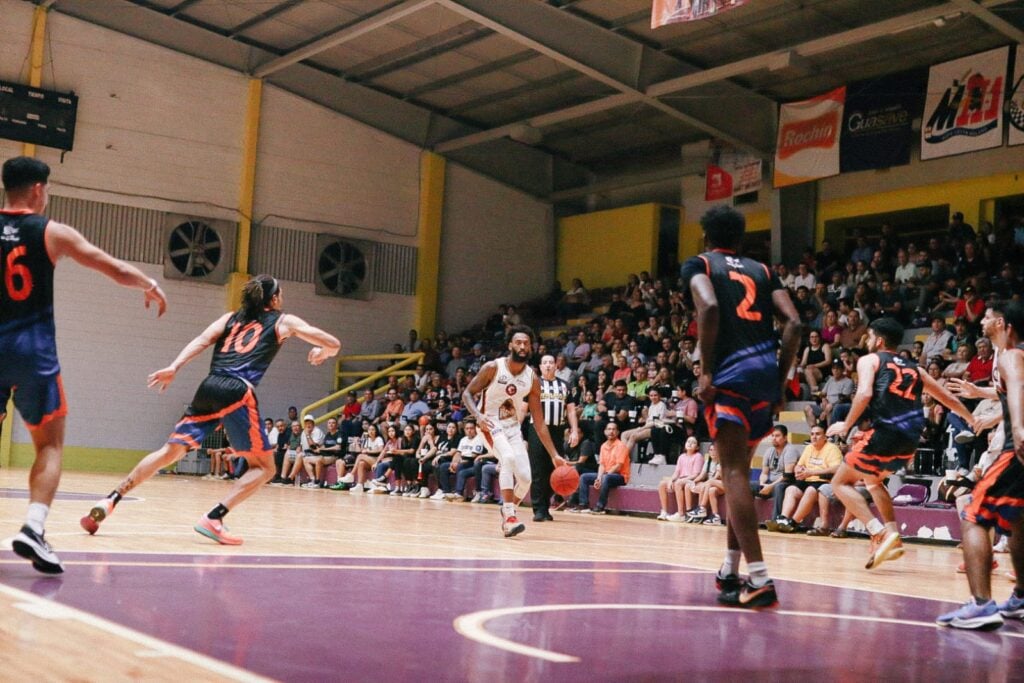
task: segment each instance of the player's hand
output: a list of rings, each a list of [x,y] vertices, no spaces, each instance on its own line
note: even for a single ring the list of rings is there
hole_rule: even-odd
[[[144,291],[144,305],[146,309],[150,308],[151,304],[156,303],[157,307],[158,318],[162,316],[165,312],[167,307],[167,302],[166,295],[158,285],[154,282],[154,286]]]
[[[552,461],[555,467],[566,466],[567,462],[564,458],[558,455],[552,456]]]
[[[832,424],[827,430],[826,435],[828,437],[838,436],[845,441],[846,433],[846,425],[845,421],[839,421]]]
[[[977,386],[972,383],[961,378],[952,377],[947,380],[947,386],[952,394],[965,398],[977,398],[979,394]]]
[[[332,356],[319,346],[315,346],[308,352],[308,362],[312,365],[317,366],[321,364],[326,360]]]
[[[498,425],[496,421],[488,417],[482,417],[477,423],[486,430],[492,433],[498,431]]]
[[[575,448],[579,444],[580,438],[580,433],[578,429],[575,429],[570,431],[569,446],[571,448]]]
[[[177,372],[174,368],[170,366],[152,373],[148,377],[147,387],[150,388],[158,387],[161,394],[173,381]]]
[[[713,403],[716,391],[712,383],[712,378],[710,374],[702,373],[698,379],[698,387],[696,393],[697,398],[706,405]]]

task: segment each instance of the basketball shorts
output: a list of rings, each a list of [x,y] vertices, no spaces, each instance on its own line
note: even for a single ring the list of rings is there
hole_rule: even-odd
[[[0,331],[0,349],[4,355],[0,368],[0,412],[6,409],[6,404],[13,390],[15,406],[29,429],[38,428],[49,420],[67,415],[67,409],[53,335],[52,320],[43,320],[38,322]]]
[[[239,378],[221,375],[210,375],[201,383],[185,413],[176,425],[167,442],[181,444],[190,449],[199,449],[203,441],[219,424],[223,424],[230,445],[239,455],[270,452],[271,447],[260,419],[257,400],[251,386]]]
[[[962,518],[985,528],[995,528],[1005,535],[1010,535],[1013,526],[1024,512],[1024,466],[1016,456],[1014,450],[1004,450],[986,471],[969,496],[970,501],[962,512]]]
[[[741,425],[748,433],[748,445],[755,445],[771,432],[773,425],[772,405],[768,401],[751,399],[733,391],[719,388],[716,391],[713,403],[705,406],[705,418],[710,434],[714,438],[721,425],[726,422]]]
[[[869,429],[861,434],[855,439],[845,457],[846,464],[861,473],[881,479],[885,478],[906,466],[914,457],[916,446],[902,435],[887,430]]]

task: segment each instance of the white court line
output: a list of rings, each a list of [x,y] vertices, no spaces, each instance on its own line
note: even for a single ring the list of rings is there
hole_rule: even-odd
[[[561,611],[588,610],[648,610],[694,612],[714,612],[730,614],[738,616],[749,615],[750,611],[727,607],[649,604],[631,604],[609,603],[605,604],[561,604],[500,608],[475,612],[459,616],[452,622],[455,630],[468,639],[513,653],[556,663],[576,663],[581,661],[579,657],[533,647],[491,634],[486,630],[485,625],[490,620],[506,616]],[[784,610],[770,610],[768,614],[786,616],[805,617],[924,627],[935,630],[941,628],[932,622],[925,622],[861,615],[847,615]],[[998,635],[1024,639],[1024,633],[1017,633],[1001,631]]]
[[[114,636],[134,643],[143,647],[143,651],[135,654],[149,657],[170,657],[203,669],[231,680],[247,682],[272,680],[186,648],[175,645],[81,610],[43,598],[34,594],[0,583],[0,592],[9,596],[16,600],[14,606],[25,612],[44,619],[76,621]]]

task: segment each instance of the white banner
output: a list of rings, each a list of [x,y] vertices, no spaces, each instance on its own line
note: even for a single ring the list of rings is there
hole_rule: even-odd
[[[1003,100],[1010,47],[1004,47],[932,66],[930,70],[921,136],[921,159],[925,160],[1001,146],[1003,137]]]
[[[797,184],[839,174],[839,142],[846,90],[844,86],[809,100],[781,105],[774,171],[774,187],[780,187]]]
[[[1016,58],[1009,98],[1009,108],[1007,120],[1009,130],[1008,145],[1017,145],[1024,144],[1024,45],[1018,44],[1016,48]]]

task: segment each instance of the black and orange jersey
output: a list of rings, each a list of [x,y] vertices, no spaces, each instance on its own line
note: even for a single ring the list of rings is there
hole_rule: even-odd
[[[43,215],[17,212],[0,212],[0,317],[0,331],[6,332],[44,321],[52,325],[53,309],[53,281],[54,267],[45,246],[45,232],[49,219]]]
[[[915,362],[886,351],[878,351],[877,355],[879,364],[873,382],[873,392],[868,411],[873,428],[906,434],[907,438],[916,442],[925,425],[925,421],[921,398],[923,390],[923,383],[920,377],[920,370]]]
[[[210,375],[227,375],[243,379],[253,386],[257,386],[279,350],[281,342],[277,334],[276,325],[283,313],[275,310],[263,310],[255,320],[241,319],[240,313],[236,312],[228,319],[224,331],[214,344],[214,351],[210,369]]]
[[[691,298],[690,282],[695,275],[705,273],[712,282],[720,312],[714,367],[712,373],[714,386],[731,390],[753,399],[775,401],[779,397],[780,383],[777,355],[778,344],[774,331],[772,294],[783,287],[779,279],[766,265],[728,250],[717,249],[688,259],[681,269],[684,291]]]
[[[998,377],[995,382],[998,397],[1001,403],[1002,410],[1005,439],[1003,450],[1013,450],[1015,447],[1013,441],[1013,430],[1009,405],[1007,398],[1007,388],[1005,382],[997,371],[993,374]],[[1015,347],[1007,350],[1000,353],[1000,357],[1005,357],[1004,354],[1024,352],[1024,344],[1020,344]],[[1015,389],[1021,391],[1020,386]]]

